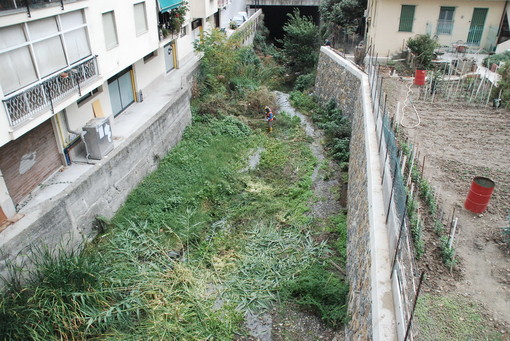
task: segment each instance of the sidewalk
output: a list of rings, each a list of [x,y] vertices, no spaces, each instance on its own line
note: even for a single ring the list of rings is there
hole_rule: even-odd
[[[168,103],[172,100],[174,94],[179,90],[189,85],[186,80],[188,75],[199,60],[195,55],[193,58],[188,59],[185,65],[178,69],[174,69],[164,76],[157,79],[144,90],[144,100],[141,102],[135,102],[117,117],[113,119],[112,129],[114,144],[114,149],[121,147],[129,137],[161,110]],[[104,160],[90,160],[88,164],[84,158],[82,162],[77,161],[70,165],[63,168],[39,185],[39,187],[32,191],[27,198],[18,205],[18,212],[21,214],[26,214],[41,204],[49,200],[63,191],[71,184],[76,181],[97,163],[101,163]],[[104,159],[108,159],[107,155]]]

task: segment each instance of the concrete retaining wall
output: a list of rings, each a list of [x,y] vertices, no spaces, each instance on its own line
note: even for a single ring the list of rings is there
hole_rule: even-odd
[[[315,90],[315,94],[325,103],[333,99],[345,115],[349,116],[352,122],[352,134],[350,146],[348,201],[348,220],[347,272],[350,288],[348,308],[351,319],[346,328],[346,340],[395,340],[396,336],[390,272],[390,265],[385,214],[382,203],[381,173],[379,168],[377,141],[372,113],[368,79],[364,72],[329,48],[323,47],[320,54]]]
[[[148,174],[157,168],[159,160],[174,146],[181,140],[184,129],[191,123],[190,99],[192,95],[187,88],[177,93],[169,103],[122,144],[111,152],[99,163],[95,165],[61,193],[30,213],[21,220],[0,234],[0,277],[9,278],[7,263],[12,262],[19,265],[24,264],[24,268],[30,268],[30,261],[27,256],[33,247],[41,248],[46,246],[52,249],[62,246],[69,250],[76,249],[84,241],[88,241],[98,234],[95,216],[100,215],[110,218],[119,209],[132,189]]]

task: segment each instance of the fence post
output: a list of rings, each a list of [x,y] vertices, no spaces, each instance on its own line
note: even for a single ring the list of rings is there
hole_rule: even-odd
[[[419,283],[416,294],[411,313],[410,319],[409,319],[404,340],[405,341],[407,340],[414,315],[415,310],[417,302],[421,289],[422,283],[424,279],[425,271],[423,271],[420,277]]]
[[[393,272],[396,263],[398,252],[399,254],[400,242],[403,233],[403,229],[407,210],[408,196],[406,196],[406,199],[404,208],[401,221],[396,247],[394,257],[392,264],[390,276],[390,280],[392,278]]]
[[[393,173],[393,180],[390,195],[387,212],[386,217],[386,224],[388,223],[389,215],[391,207],[392,200],[393,196],[394,188],[396,180],[396,170],[398,166],[398,157],[397,160],[395,162],[395,170]]]

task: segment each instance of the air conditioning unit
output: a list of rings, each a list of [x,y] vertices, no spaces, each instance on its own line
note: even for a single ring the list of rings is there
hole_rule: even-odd
[[[108,118],[96,118],[91,120],[82,128],[84,132],[82,135],[89,158],[97,160],[101,160],[105,156],[114,148],[113,139],[110,122]]]

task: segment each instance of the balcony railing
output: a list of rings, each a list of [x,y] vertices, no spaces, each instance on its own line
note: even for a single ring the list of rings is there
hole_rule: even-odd
[[[98,76],[96,56],[92,56],[73,66],[35,84],[7,96],[3,101],[7,114],[10,126],[14,127],[49,110],[54,113],[54,105],[61,101],[69,95],[76,92],[81,96],[81,86],[85,85]]]
[[[64,8],[64,4],[78,1],[80,0],[0,0],[0,12],[2,11],[13,10],[26,11],[30,18],[30,10],[44,7],[51,6],[60,5],[63,10]]]

